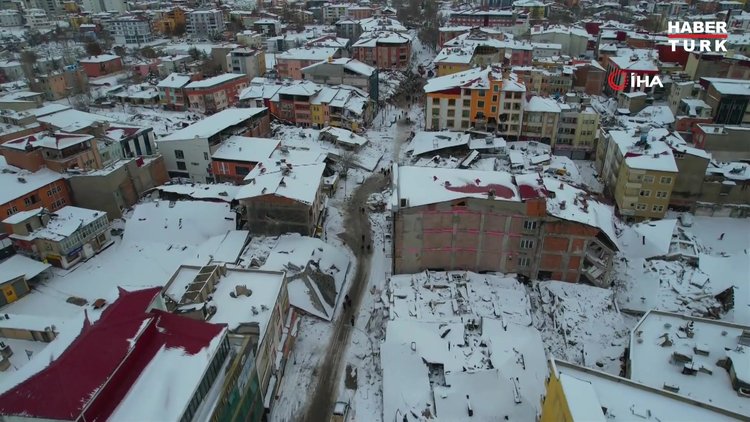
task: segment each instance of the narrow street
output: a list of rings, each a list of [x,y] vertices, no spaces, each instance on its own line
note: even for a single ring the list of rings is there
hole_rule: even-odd
[[[382,191],[387,184],[387,178],[381,174],[377,173],[372,175],[360,186],[355,190],[346,207],[345,231],[339,235],[356,255],[358,264],[354,278],[347,293],[352,302],[352,307],[341,313],[335,323],[334,333],[325,358],[319,368],[317,381],[312,387],[312,394],[308,397],[307,410],[304,420],[311,422],[325,421],[329,419],[336,399],[341,372],[341,362],[350,340],[352,328],[350,321],[359,308],[363,293],[366,289],[372,252],[367,246],[371,244],[371,228],[367,210],[363,214],[362,210],[366,205],[367,199],[373,193]]]

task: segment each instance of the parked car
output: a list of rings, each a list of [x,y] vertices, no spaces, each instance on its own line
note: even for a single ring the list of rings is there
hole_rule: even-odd
[[[339,401],[335,403],[333,413],[330,420],[332,422],[346,422],[350,406],[348,402]]]

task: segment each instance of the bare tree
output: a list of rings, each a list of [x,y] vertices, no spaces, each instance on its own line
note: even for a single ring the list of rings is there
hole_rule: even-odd
[[[348,172],[357,162],[356,158],[356,154],[352,151],[343,151],[339,158],[339,163],[341,167],[341,177],[346,178]]]
[[[101,46],[98,42],[94,41],[90,41],[90,42],[86,44],[85,48],[86,52],[89,56],[97,56],[102,54],[103,50]]]
[[[37,62],[38,58],[37,54],[31,50],[25,50],[21,52],[19,61],[21,62],[23,72],[28,81],[32,82],[34,78],[34,68]]]

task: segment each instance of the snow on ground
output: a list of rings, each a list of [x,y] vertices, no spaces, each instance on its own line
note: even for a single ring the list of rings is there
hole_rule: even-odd
[[[693,216],[693,222],[692,226],[686,229],[697,237],[703,247],[709,252],[714,254],[729,253],[739,253],[745,250],[750,250],[750,219],[746,218],[714,217]]]
[[[586,160],[573,160],[577,167],[581,178],[581,182],[588,187],[590,191],[599,193],[603,192],[603,187],[602,183],[598,180],[595,168],[595,162]]]
[[[599,369],[616,375],[620,373],[620,359],[629,340],[629,331],[631,327],[616,307],[612,291],[581,284],[574,284],[557,281],[538,282],[533,289],[534,293],[532,297],[535,304],[535,327],[541,331],[544,343],[550,353],[557,358],[585,366]]]

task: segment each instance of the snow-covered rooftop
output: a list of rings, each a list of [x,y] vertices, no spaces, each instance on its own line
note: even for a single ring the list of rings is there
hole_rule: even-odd
[[[237,136],[233,136],[222,142],[218,149],[212,154],[212,159],[253,163],[260,162],[269,158],[273,152],[279,145],[281,141],[272,139]]]
[[[37,148],[44,148],[62,150],[91,140],[95,137],[85,134],[74,134],[59,132],[52,134],[40,132],[39,133],[8,141],[2,144],[2,147],[20,150],[27,150]]]
[[[0,284],[4,283],[20,276],[24,276],[27,281],[51,267],[50,265],[27,257],[22,255],[14,255],[0,263]]]
[[[66,132],[75,132],[88,127],[96,123],[113,122],[116,120],[99,114],[89,113],[73,109],[67,109],[54,113],[38,117],[39,121]]]
[[[420,131],[415,134],[408,146],[406,150],[411,152],[413,156],[418,156],[423,154],[448,148],[461,147],[466,147],[469,142],[470,135],[458,132],[448,132],[450,131],[434,132]]]
[[[337,143],[339,143],[350,146],[359,147],[363,146],[368,142],[367,138],[354,133],[346,129],[335,127],[329,126],[320,130],[321,135],[326,134],[335,138]]]
[[[83,58],[78,61],[81,63],[102,63],[115,60],[120,58],[119,56],[108,54],[102,54],[97,56],[90,56],[86,58]]]
[[[78,229],[87,225],[93,222],[106,214],[106,212],[72,206],[66,206],[51,214],[48,222],[42,227],[26,235],[22,235],[12,234],[11,237],[25,240],[44,239],[54,241],[61,241],[73,235]]]
[[[626,131],[617,130],[609,132],[611,138],[616,144],[627,165],[632,169],[651,170],[656,171],[677,173],[678,169],[674,158],[673,151],[666,142],[656,138],[656,136],[648,134],[640,135],[634,135]]]
[[[648,386],[620,377],[558,360],[554,360],[554,366],[560,379],[567,404],[575,421],[613,421],[631,421],[636,418],[651,418],[661,420],[685,421],[689,420],[718,421],[736,420],[736,418],[701,404],[684,400],[664,390],[659,386]]]
[[[184,87],[187,89],[198,89],[209,88],[229,82],[243,80],[241,79],[247,80],[248,76],[244,74],[226,73],[220,75],[205,79],[197,81],[191,82]]]
[[[190,183],[188,184],[168,184],[157,187],[159,191],[187,196],[194,199],[217,199],[226,202],[231,202],[236,194],[240,187],[229,183],[214,183],[210,184],[198,183]]]
[[[258,108],[231,108],[223,110],[213,115],[206,117],[199,121],[183,129],[174,132],[167,136],[157,139],[157,142],[189,140],[196,138],[208,138],[231,127],[242,123],[258,114],[268,110],[264,107]]]
[[[722,360],[730,359],[739,382],[750,383],[750,346],[747,338],[740,338],[750,327],[736,324],[657,311],[649,311],[634,328],[631,334],[629,371],[631,379],[655,388],[668,388],[677,389],[676,393],[694,400],[750,417],[750,400],[738,394],[731,381],[728,370],[718,364]]]
[[[185,86],[189,83],[191,79],[189,75],[184,75],[177,73],[172,73],[158,83],[157,88],[181,88]]]
[[[397,181],[393,191],[399,203],[406,200],[409,207],[424,205],[464,198],[480,198],[487,199],[489,191],[494,191],[494,200],[521,201],[520,196],[510,173],[502,172],[418,167],[398,166],[394,173]]]
[[[259,163],[245,179],[246,183],[238,192],[235,199],[247,199],[270,195],[280,196],[307,204],[313,204],[318,193],[326,165],[322,163],[295,165],[280,162],[272,168],[269,164]]]
[[[338,52],[339,48],[327,47],[307,47],[303,48],[293,48],[276,55],[276,60],[299,60],[322,61],[332,57]]]
[[[531,112],[554,113],[560,113],[561,109],[558,102],[551,98],[546,98],[538,96],[533,96],[524,106],[524,111]]]
[[[376,69],[358,60],[350,58],[338,58],[330,60],[315,63],[306,67],[302,68],[303,71],[307,69],[311,69],[326,63],[336,65],[342,66],[346,69],[352,72],[362,75],[366,76],[370,76]]]

